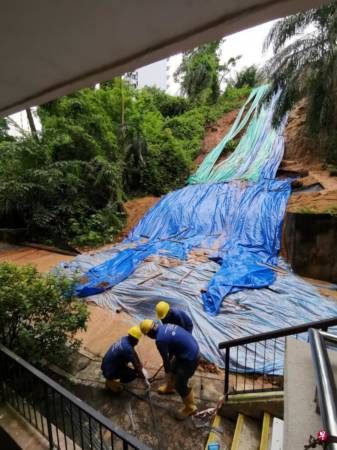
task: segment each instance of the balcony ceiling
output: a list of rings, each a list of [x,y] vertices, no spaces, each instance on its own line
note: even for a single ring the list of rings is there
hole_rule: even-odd
[[[324,0],[56,0],[2,0],[0,18],[0,115],[6,115],[50,100],[126,72],[200,44],[285,15],[322,4]]]

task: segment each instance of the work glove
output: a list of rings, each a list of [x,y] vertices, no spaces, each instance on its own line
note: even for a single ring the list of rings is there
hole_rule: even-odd
[[[143,374],[144,379],[148,380],[149,379],[149,375],[147,370],[144,368],[142,368],[141,370],[142,376]]]
[[[145,383],[148,389],[151,385],[149,380],[149,376],[147,370],[144,368],[142,368],[141,371],[144,378]]]

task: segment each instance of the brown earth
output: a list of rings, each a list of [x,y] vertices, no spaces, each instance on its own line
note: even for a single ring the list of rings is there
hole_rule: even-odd
[[[316,141],[308,136],[305,129],[306,111],[306,100],[304,99],[297,104],[289,114],[288,121],[285,132],[285,150],[284,159],[296,161],[306,168],[321,168],[324,157]]]
[[[202,148],[200,153],[197,157],[194,162],[196,167],[200,165],[206,156],[221,140],[230,128],[234,122],[238,113],[238,110],[234,110],[225,114],[222,118],[218,119],[215,123],[210,126],[206,128],[204,138],[202,144]]]
[[[127,223],[123,230],[122,237],[124,238],[137,224],[146,212],[160,200],[160,197],[148,196],[145,197],[132,199],[127,201],[124,205],[125,210],[127,214]]]
[[[64,261],[69,261],[73,259],[73,257],[52,252],[44,250],[21,246],[10,245],[6,244],[0,242],[0,262],[10,262],[14,263],[19,266],[26,264],[30,264],[35,265],[39,272],[47,272],[58,264]]]
[[[337,214],[337,177],[331,176],[324,162],[324,157],[319,146],[315,140],[307,136],[305,128],[306,100],[302,100],[296,105],[294,109],[290,112],[285,132],[285,151],[284,158],[281,164],[279,174],[285,176],[294,175],[302,177],[293,184],[298,186],[309,187],[319,183],[322,187],[322,190],[318,192],[311,192],[293,193],[289,201],[287,211],[292,212],[315,213],[324,213]],[[227,113],[214,124],[206,129],[202,145],[202,149],[195,161],[196,166],[200,165],[206,156],[220,141],[229,130],[236,117],[238,109]]]
[[[326,190],[319,192],[306,193],[298,194],[293,194],[290,198],[288,204],[287,211],[293,213],[316,214],[330,214],[337,215],[337,178],[336,180],[336,190]]]
[[[325,157],[316,141],[308,136],[305,129],[306,100],[302,100],[290,113],[285,133],[285,153],[281,168],[299,173],[303,172],[303,177],[296,181],[304,187],[309,187],[319,183],[323,189],[317,192],[311,192],[293,193],[289,200],[288,204],[287,211],[301,213],[320,213],[337,214],[337,177],[331,176],[328,170],[326,170]]]

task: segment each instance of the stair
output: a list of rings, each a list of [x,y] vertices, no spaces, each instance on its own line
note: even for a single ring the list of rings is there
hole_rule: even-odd
[[[228,438],[231,433],[231,428],[229,428],[225,418],[218,415],[215,418],[212,425],[212,430],[210,434],[206,445],[205,450],[283,450],[283,420],[272,416],[266,411],[261,419],[253,418],[240,412],[237,416],[234,432],[231,439]]]
[[[261,427],[260,423],[256,420],[244,415],[240,413],[237,419],[235,430],[231,447],[231,450],[259,450],[259,444],[261,431]]]

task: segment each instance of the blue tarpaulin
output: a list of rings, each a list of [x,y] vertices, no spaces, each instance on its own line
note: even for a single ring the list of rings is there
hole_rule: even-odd
[[[282,125],[272,139],[267,138],[271,129],[272,109],[262,111],[264,122],[256,128],[262,136],[254,136],[254,150],[242,152],[240,145],[228,160],[221,163],[222,174],[231,169],[235,160],[234,181],[217,183],[194,184],[168,194],[146,214],[123,242],[110,249],[92,256],[82,255],[63,267],[69,274],[77,272],[84,277],[77,287],[77,294],[81,297],[91,296],[96,303],[112,308],[121,307],[135,319],[154,318],[154,306],[157,301],[164,300],[184,309],[191,315],[194,325],[194,333],[199,343],[203,356],[223,367],[223,362],[217,347],[218,342],[329,317],[337,314],[336,303],[320,295],[317,288],[291,273],[276,275],[269,265],[280,265],[278,255],[280,248],[282,222],[290,192],[290,181],[273,179],[283,155]],[[275,349],[256,350],[257,359],[251,369],[257,372],[281,373],[283,344],[278,344]],[[249,370],[251,355],[238,353],[239,359],[231,359],[231,368],[241,371],[240,358],[247,358],[245,370]],[[268,152],[259,151],[259,143],[271,141]],[[272,363],[266,361],[266,356],[274,357]],[[254,166],[254,178],[248,176]],[[197,251],[204,256],[200,260]],[[251,178],[258,181],[243,181]],[[168,265],[161,260],[171,261]]]
[[[221,264],[221,269],[211,281],[207,290],[203,297],[205,310],[212,314],[217,313],[225,295],[245,287],[264,287],[272,283],[275,278],[274,272],[260,263],[274,263],[280,247],[281,226],[287,201],[290,193],[290,186],[287,180],[265,180],[258,183],[225,183],[202,185],[191,185],[167,195],[147,213],[131,233],[125,242],[135,246],[121,251],[112,258],[90,269],[86,274],[87,282],[77,286],[77,295],[81,297],[100,293],[124,280],[133,273],[137,266],[149,256],[157,254],[186,261],[191,250],[197,247],[211,249],[210,257]]]
[[[211,317],[204,309],[200,291],[207,288],[208,284],[219,269],[219,265],[213,261],[207,260],[203,262],[193,258],[168,267],[163,266],[161,257],[155,256],[139,265],[133,274],[115,286],[99,294],[90,297],[90,301],[110,310],[122,309],[132,317],[135,323],[147,318],[155,319],[155,304],[161,300],[166,300],[173,306],[185,310],[193,320],[194,326],[193,333],[199,343],[202,356],[220,367],[224,366],[224,353],[220,353],[217,348],[220,342],[317,320],[337,316],[337,302],[320,294],[319,288],[290,272],[288,267],[279,259],[278,266],[284,267],[286,273],[277,273],[275,282],[269,288],[245,289],[230,294],[225,298],[217,315]],[[239,347],[239,353],[231,352],[231,369],[240,371],[245,366],[245,371],[272,373],[282,373],[284,340],[277,340],[275,349],[274,339],[265,349],[263,345],[259,345],[246,355],[243,347]],[[63,269],[70,275],[75,272],[83,276],[91,267],[110,259],[124,249],[127,244],[119,244],[113,248],[94,254],[83,254],[64,264]],[[331,289],[336,290],[336,286],[328,285],[324,283],[322,287]],[[159,272],[160,276],[151,278]]]

